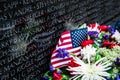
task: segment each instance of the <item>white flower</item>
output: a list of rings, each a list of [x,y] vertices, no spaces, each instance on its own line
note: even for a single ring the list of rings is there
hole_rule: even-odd
[[[81,50],[81,55],[83,55],[83,59],[87,59],[90,64],[90,59],[91,57],[96,55],[96,51],[97,49],[93,47],[91,46],[93,45],[88,45],[82,49]]]
[[[99,24],[97,22],[96,25],[94,28],[88,26],[88,31],[95,31],[100,32],[100,30],[98,28]]]
[[[118,30],[116,30],[114,34],[111,36],[116,39],[115,40],[119,43],[120,43],[120,34]]]
[[[106,72],[106,71],[110,69],[110,67],[109,66],[113,63],[109,63],[109,61],[102,63],[102,60],[105,58],[102,58],[93,64],[87,64],[83,62],[83,61],[76,57],[74,58],[75,62],[76,63],[82,66],[74,67],[69,67],[68,69],[71,73],[72,74],[76,76],[74,76],[69,80],[75,80],[79,78],[81,78],[81,80],[107,80],[103,77],[109,77],[110,75],[110,74]]]

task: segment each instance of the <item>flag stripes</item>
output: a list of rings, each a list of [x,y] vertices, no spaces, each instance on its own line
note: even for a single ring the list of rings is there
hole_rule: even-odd
[[[52,53],[51,59],[51,63],[54,68],[58,68],[64,66],[68,64],[68,62],[70,62],[71,57],[59,58],[56,56],[57,52],[57,49],[62,48],[66,48],[66,52],[67,51],[76,55],[80,55],[80,51],[81,47],[80,48],[80,43],[88,37],[86,37],[87,35],[87,30],[85,29],[81,30],[83,29],[77,29],[79,30],[74,30],[63,32],[61,35],[57,45],[55,49]],[[77,40],[78,43],[76,43]],[[75,45],[74,43],[75,41]],[[74,45],[76,46],[73,46]]]

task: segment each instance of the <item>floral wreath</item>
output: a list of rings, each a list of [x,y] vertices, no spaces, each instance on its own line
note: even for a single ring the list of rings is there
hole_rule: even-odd
[[[74,55],[73,53],[69,53],[65,48],[61,48],[57,49],[57,54],[55,55],[59,58],[71,57],[70,60],[70,61],[66,66],[58,68],[54,68],[51,64],[50,69],[50,70],[45,73],[43,77],[44,79],[45,80],[120,80],[120,32],[117,30],[113,30],[115,29],[111,26],[103,25],[98,25],[97,23],[95,24],[91,24],[87,26],[86,24],[83,24],[82,27],[80,27],[80,29],[84,27],[83,26],[87,28],[88,31],[87,32],[88,37],[87,39],[82,41],[81,46],[82,47],[80,51],[81,56]]]

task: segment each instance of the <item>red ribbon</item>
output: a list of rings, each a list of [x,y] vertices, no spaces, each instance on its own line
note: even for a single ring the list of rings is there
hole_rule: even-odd
[[[75,67],[82,66],[80,65],[76,63],[75,63],[73,58],[71,58],[71,62],[68,63],[68,66],[73,67]]]

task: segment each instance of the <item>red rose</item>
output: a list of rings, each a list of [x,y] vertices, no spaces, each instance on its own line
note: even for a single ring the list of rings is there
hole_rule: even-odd
[[[79,64],[75,63],[73,58],[71,58],[71,62],[68,63],[68,66],[72,67],[76,67],[81,66]]]
[[[88,26],[92,28],[96,27],[96,24],[91,24]]]
[[[108,28],[108,26],[104,25],[100,25],[102,26],[98,26],[98,29],[102,31],[106,31]]]
[[[53,74],[53,80],[62,80],[62,75],[58,73],[57,72],[56,70]]]
[[[93,44],[94,41],[92,40],[85,40],[81,43],[82,47],[84,47],[88,45]]]

